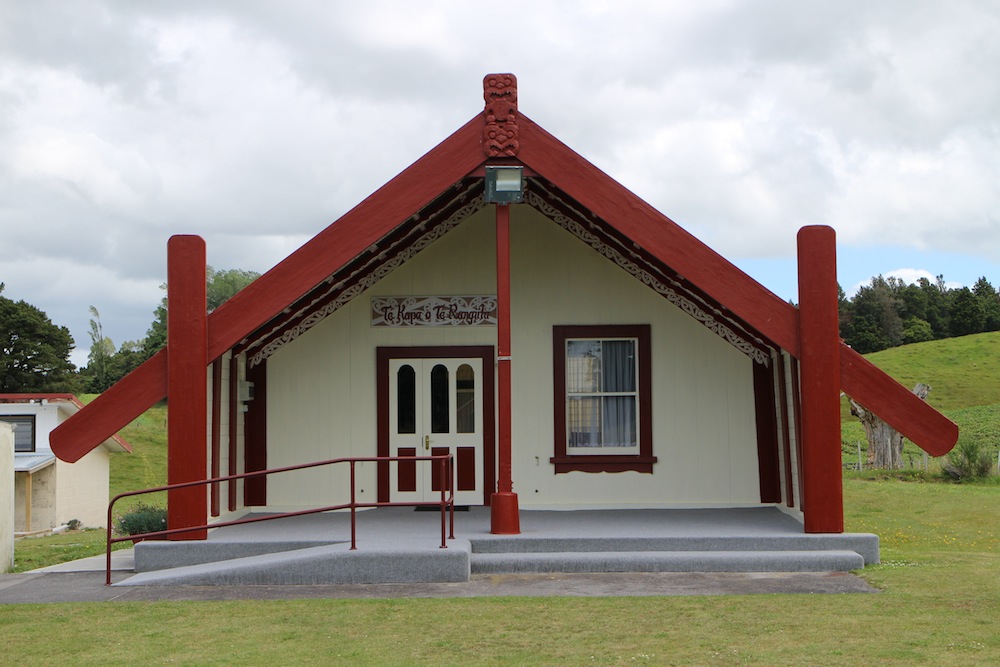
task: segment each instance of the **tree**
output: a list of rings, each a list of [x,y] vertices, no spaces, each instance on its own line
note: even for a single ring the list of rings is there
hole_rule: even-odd
[[[79,371],[86,391],[92,393],[102,393],[138,366],[147,358],[143,352],[143,343],[136,341],[126,341],[116,353],[113,341],[104,335],[99,313],[95,306],[90,306],[90,312],[93,317],[90,321],[90,337],[92,342],[87,365]]]
[[[903,340],[903,324],[897,309],[898,300],[895,296],[891,284],[881,276],[873,278],[870,285],[860,288],[852,303],[850,323],[845,327],[845,341],[860,353],[865,354],[900,345]]]
[[[949,314],[950,320],[950,332],[952,336],[962,336],[982,332],[986,321],[986,314],[981,300],[966,286],[954,291]]]
[[[232,269],[217,271],[209,265],[206,269],[207,310],[209,314],[250,283],[260,277],[260,273],[239,269]],[[167,321],[168,307],[165,295],[154,312],[154,320],[150,326],[143,342],[143,353],[147,359],[165,346],[167,341]],[[166,292],[167,286],[165,282],[159,287]]]
[[[108,367],[108,375],[112,380],[111,384],[113,384],[139,366],[147,358],[144,354],[144,344],[140,341],[126,341],[120,346],[118,350],[110,360]]]
[[[207,298],[207,307],[209,314],[242,289],[258,278],[260,274],[252,271],[233,269],[215,271],[211,266],[207,266],[206,276]]]
[[[91,343],[87,366],[81,370],[81,374],[84,378],[85,391],[92,393],[100,393],[106,390],[117,378],[112,379],[109,375],[109,367],[111,360],[115,353],[114,345],[111,339],[104,336],[99,312],[95,306],[91,305],[89,310],[92,317],[89,322]]]
[[[903,337],[903,344],[909,344],[934,340],[934,333],[929,323],[916,317],[910,317],[904,322]]]
[[[919,278],[918,283],[919,288],[926,295],[925,319],[931,326],[935,339],[941,339],[949,337],[950,333],[949,324],[949,312],[950,304],[949,291],[944,282],[943,275],[938,275],[933,283],[926,278]]]
[[[1,295],[5,286],[0,282],[0,392],[11,393],[76,392],[75,366],[69,361],[69,354],[75,344],[67,327],[54,325],[44,312],[22,300],[16,302]]]
[[[982,305],[985,317],[984,321],[983,330],[987,332],[996,331],[1000,330],[1000,295],[988,280],[984,276],[979,278],[972,288],[973,292]]]
[[[838,281],[838,304],[839,332],[841,338],[847,339],[853,317],[853,304],[847,297]]]
[[[154,319],[149,328],[143,341],[142,348],[142,352],[145,359],[147,359],[165,346],[167,341],[167,299],[165,295],[154,311]],[[159,287],[164,291],[166,290],[166,282]]]
[[[904,438],[897,430],[849,396],[848,397],[851,408],[851,414],[857,416],[864,426],[868,443],[868,466],[880,469],[902,469],[904,464],[902,456]],[[926,399],[931,387],[919,382],[912,391],[922,400]]]

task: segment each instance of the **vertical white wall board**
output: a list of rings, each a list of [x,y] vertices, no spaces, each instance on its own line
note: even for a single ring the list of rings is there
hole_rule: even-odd
[[[15,509],[14,494],[14,469],[13,454],[14,450],[13,429],[11,425],[0,421],[0,573],[8,572],[13,566],[14,558]]]

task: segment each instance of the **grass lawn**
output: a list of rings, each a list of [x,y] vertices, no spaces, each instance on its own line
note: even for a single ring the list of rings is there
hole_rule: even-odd
[[[148,410],[121,431],[121,436],[133,446],[133,453],[119,452],[112,453],[112,460],[110,468],[109,497],[129,491],[166,485],[167,457],[167,442],[166,433],[167,409],[165,405],[161,404]],[[117,514],[140,502],[166,507],[166,493],[146,495],[139,499],[126,499],[115,505]]]
[[[884,664],[983,665],[1000,664],[1000,485],[878,481],[848,477],[844,484],[848,531],[872,531],[881,535],[883,564],[865,569],[863,576],[884,591],[875,595],[776,595],[626,598],[521,598],[105,603],[0,606],[0,620],[8,654],[25,663],[78,665],[131,663],[230,664],[284,664],[469,665],[661,664],[670,665],[836,665],[869,662]]]
[[[23,572],[52,565],[106,553],[106,531],[102,529],[85,529],[38,537],[19,538],[15,543],[15,563],[12,572]],[[112,545],[114,550],[129,548],[129,542]]]

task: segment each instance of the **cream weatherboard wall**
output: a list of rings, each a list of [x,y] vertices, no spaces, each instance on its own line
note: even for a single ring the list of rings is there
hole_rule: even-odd
[[[14,558],[15,509],[14,490],[13,458],[14,443],[13,428],[5,422],[0,422],[0,574],[5,573],[13,568]]]
[[[63,525],[74,519],[80,521],[84,527],[97,527],[106,528],[109,486],[110,454],[104,447],[97,447],[73,464],[57,461],[53,467],[55,490],[57,501],[53,506],[54,520],[49,527]],[[36,522],[36,515],[33,511],[33,527],[47,527]]]
[[[528,206],[514,206],[511,214],[512,280],[513,483],[522,506],[697,506],[759,504],[752,361],[608,260]],[[496,345],[496,327],[372,328],[369,298],[377,296],[496,294],[493,210],[488,208],[476,214],[359,297],[268,359],[268,467],[275,467],[340,456],[373,456],[376,449],[376,347],[386,346]],[[653,473],[555,473],[548,459],[554,454],[552,328],[556,325],[650,324],[652,340],[653,454],[659,458]],[[325,469],[273,477],[268,483],[268,504],[279,507],[340,501],[346,492],[347,472]],[[359,498],[376,499],[375,466],[366,464],[359,469]]]

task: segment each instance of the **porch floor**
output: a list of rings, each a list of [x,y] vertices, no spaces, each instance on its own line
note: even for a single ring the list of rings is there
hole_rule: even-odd
[[[115,585],[389,583],[468,581],[471,574],[550,572],[809,572],[850,571],[878,561],[878,537],[870,534],[804,534],[801,522],[774,507],[714,509],[520,510],[520,535],[490,535],[490,508],[476,507],[455,513],[455,540],[448,540],[446,549],[440,548],[440,513],[393,507],[357,512],[357,550],[350,551],[350,515],[343,511],[212,529],[207,540],[178,542],[150,541],[137,544],[135,551],[135,575]]]

